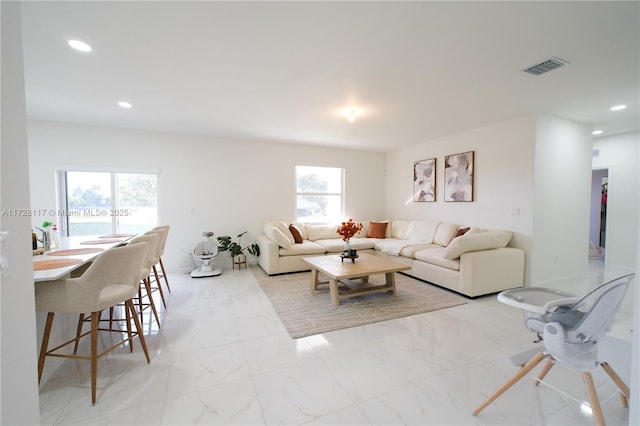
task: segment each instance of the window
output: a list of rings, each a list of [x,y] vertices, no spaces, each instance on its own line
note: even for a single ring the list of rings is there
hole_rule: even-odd
[[[60,208],[58,212],[61,235],[76,236],[102,235],[116,233],[128,233],[135,234],[142,233],[156,226],[158,221],[157,196],[157,174],[141,174],[74,171],[59,171],[58,175]]]
[[[344,169],[340,168],[301,166],[296,166],[296,181],[297,191],[296,214],[297,222],[316,223],[332,223],[340,219],[343,215],[344,198],[343,194],[344,182]]]

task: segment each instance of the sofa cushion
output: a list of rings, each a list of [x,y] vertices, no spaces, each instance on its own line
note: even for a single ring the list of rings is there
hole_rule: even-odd
[[[405,257],[411,259],[415,258],[415,253],[418,253],[417,252],[433,246],[434,247],[440,247],[429,244],[416,244],[414,245],[409,245],[402,248],[399,253],[400,256]]]
[[[263,225],[263,231],[266,236],[271,240],[283,248],[288,249],[292,246],[292,242],[277,226],[271,223]]]
[[[386,239],[377,239],[373,240],[375,249],[383,253],[396,256],[403,256],[413,258],[413,253],[418,250],[423,249],[430,245],[419,241],[403,240],[392,238],[388,238]]]
[[[512,237],[512,232],[504,230],[494,230],[490,231],[472,234],[468,233],[455,239],[447,246],[443,255],[445,259],[455,259],[459,258],[461,254],[468,252],[492,249],[506,247]]]
[[[390,224],[390,232],[389,237],[394,238],[400,239],[404,239],[409,225],[411,221],[403,220],[393,220]]]
[[[307,255],[323,254],[326,252],[326,248],[314,242],[308,240],[304,240],[302,244],[294,244],[287,248],[281,248],[279,251],[279,255],[282,256]]]
[[[345,246],[345,241],[342,240],[342,238],[336,238],[334,239],[328,239],[316,240],[314,243],[319,245],[325,248],[327,252],[334,253],[343,253]],[[367,238],[350,238],[350,245],[351,249],[358,250],[364,250],[373,248],[376,240]]]
[[[387,233],[388,222],[380,222],[370,221],[368,229],[366,236],[369,238],[375,238],[382,239],[386,237]]]
[[[436,231],[433,238],[433,243],[442,246],[447,246],[451,240],[458,228],[457,224],[448,223],[444,222],[440,222],[437,227]]]
[[[303,242],[303,238],[301,233],[299,229],[293,224],[289,224],[289,229],[293,237],[296,244],[300,244]]]
[[[277,229],[281,231],[284,236],[289,240],[290,244],[295,244],[295,241],[291,232],[288,225],[284,222],[280,221],[270,221],[272,222],[268,222],[264,225],[268,225],[276,227]]]
[[[444,255],[446,248],[438,245],[434,245],[434,246],[418,251],[414,255],[415,259],[418,260],[446,268],[459,271],[460,269],[460,260],[458,259],[453,260],[445,257]]]
[[[423,242],[427,244],[431,244],[435,233],[438,222],[422,221],[413,221],[409,223],[404,239],[406,240]]]
[[[307,234],[308,240],[313,241],[324,239],[334,239],[339,237],[339,234],[337,234],[338,225],[327,225],[309,224],[305,224],[305,229]]]

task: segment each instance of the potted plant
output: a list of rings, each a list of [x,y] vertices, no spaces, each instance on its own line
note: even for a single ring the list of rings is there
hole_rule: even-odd
[[[256,257],[260,255],[260,249],[257,243],[250,244],[243,247],[241,241],[242,237],[249,231],[245,231],[237,235],[237,242],[232,240],[231,236],[221,236],[217,237],[220,251],[229,251],[232,259],[233,267],[237,264],[240,268],[241,263],[246,265],[246,258],[245,251],[250,254],[256,256]]]

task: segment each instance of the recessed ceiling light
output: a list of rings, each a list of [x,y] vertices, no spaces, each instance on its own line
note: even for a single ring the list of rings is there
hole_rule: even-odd
[[[77,40],[69,40],[68,42],[69,46],[70,46],[76,50],[83,52],[91,52],[92,50],[91,46],[84,42]]]
[[[611,111],[618,111],[626,109],[627,106],[625,105],[617,105],[610,108]]]
[[[592,135],[599,135],[603,133],[603,131],[601,130],[594,130],[592,133]]]
[[[119,101],[118,104],[121,108],[129,109],[132,108],[132,104],[128,102],[124,101]]]

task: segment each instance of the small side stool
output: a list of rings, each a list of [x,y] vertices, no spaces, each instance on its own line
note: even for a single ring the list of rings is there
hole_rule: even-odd
[[[242,267],[243,264],[246,269],[247,265],[247,260],[246,255],[242,254],[239,255],[232,258],[232,269],[234,269],[237,264],[239,271]]]

